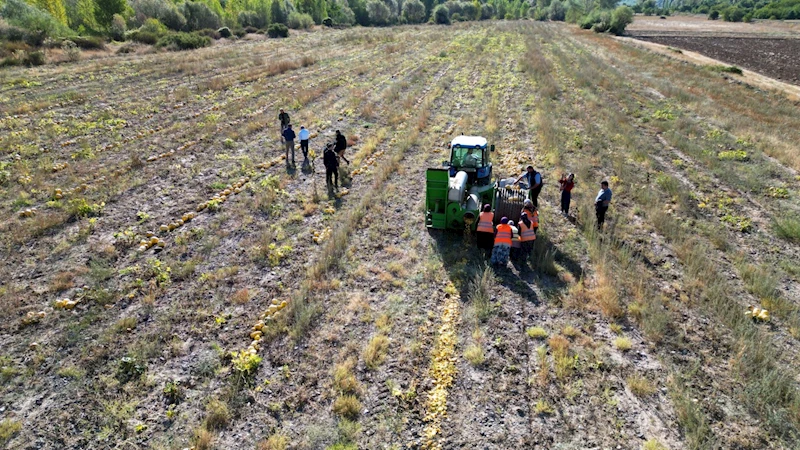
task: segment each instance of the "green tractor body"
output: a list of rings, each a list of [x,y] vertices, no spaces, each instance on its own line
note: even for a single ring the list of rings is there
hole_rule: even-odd
[[[494,146],[488,146],[485,138],[474,136],[458,136],[451,142],[449,161],[445,161],[442,168],[429,168],[426,173],[426,226],[435,229],[446,229],[463,231],[467,229],[472,230],[476,228],[481,205],[494,203],[495,186],[492,181],[492,165],[490,161],[490,153],[494,150]]]

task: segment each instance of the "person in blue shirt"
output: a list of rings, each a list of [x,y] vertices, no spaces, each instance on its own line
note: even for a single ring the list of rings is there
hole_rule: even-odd
[[[282,136],[283,136],[285,142],[285,146],[287,166],[289,163],[289,153],[291,149],[291,164],[295,166],[295,162],[294,139],[296,138],[296,134],[292,129],[292,127],[290,123],[283,132]]]
[[[303,153],[304,159],[304,165],[308,160],[308,153],[310,134],[309,130],[302,126],[301,126],[297,137],[300,141],[300,147]]]
[[[612,191],[610,190],[608,182],[604,180],[601,183],[601,190],[599,191],[595,201],[595,205],[598,230],[601,230],[605,219],[605,215],[612,198]]]
[[[525,172],[518,177],[514,184],[520,183],[519,182],[524,179],[526,181],[527,187],[530,191],[530,198],[534,206],[538,208],[538,197],[542,188],[542,179],[541,174],[534,169],[533,166],[528,166]]]

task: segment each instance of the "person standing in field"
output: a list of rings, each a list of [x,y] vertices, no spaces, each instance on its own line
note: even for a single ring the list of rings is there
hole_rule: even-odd
[[[344,135],[339,131],[341,130],[336,130],[335,143],[335,147],[334,151],[349,165],[349,161],[345,158],[344,153],[347,147],[347,141]]]
[[[518,177],[514,184],[516,184],[525,179],[530,194],[530,198],[534,206],[538,208],[538,197],[543,186],[541,174],[534,169],[533,166],[528,166],[525,172]]]
[[[564,217],[569,217],[569,208],[571,200],[571,191],[575,185],[574,179],[574,175],[575,174],[571,173],[567,176],[562,176],[559,181],[561,193],[561,210]]]
[[[518,221],[519,231],[519,239],[521,243],[521,247],[520,254],[523,261],[528,259],[533,249],[533,247],[536,237],[536,233],[533,227],[533,223],[529,219],[527,211],[522,211],[519,223]]]
[[[294,140],[296,137],[295,133],[292,129],[291,124],[288,124],[282,135],[283,135],[285,147],[287,166],[289,163],[289,153],[291,149],[291,164],[295,166],[295,157]]]
[[[516,261],[519,259],[519,255],[521,251],[521,242],[520,238],[519,229],[514,221],[509,220],[508,224],[511,229],[512,233],[512,238],[510,252],[510,258],[512,261]]]
[[[338,189],[338,170],[339,162],[333,146],[329,144],[325,148],[323,156],[323,162],[326,169],[326,183],[329,191],[333,188]]]
[[[611,200],[612,198],[612,192],[607,181],[601,181],[601,188],[596,198],[595,203],[597,222],[597,229],[601,231],[605,220],[605,216]]]
[[[283,133],[288,126],[289,126],[291,122],[289,121],[291,120],[289,114],[284,111],[284,109],[280,109],[279,113],[278,118],[280,122],[280,130],[282,138],[283,138]]]
[[[304,165],[308,163],[308,152],[309,146],[310,134],[309,130],[302,125],[298,134],[298,138],[300,141],[300,145],[304,158]]]
[[[493,222],[494,218],[494,214],[491,210],[491,204],[484,204],[482,210],[479,216],[479,221],[477,227],[477,247],[487,252],[491,252],[493,246],[494,232],[494,227]]]

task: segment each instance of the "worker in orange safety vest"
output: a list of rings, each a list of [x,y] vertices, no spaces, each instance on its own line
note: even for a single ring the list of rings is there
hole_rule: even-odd
[[[521,252],[521,256],[524,260],[528,258],[533,248],[534,243],[536,239],[536,232],[533,226],[534,224],[529,218],[527,212],[522,211],[520,220],[518,224],[520,232]]]
[[[494,213],[491,212],[491,205],[485,204],[479,216],[479,219],[477,227],[477,247],[484,250],[491,253],[494,239],[494,227],[493,223],[494,219]]]
[[[491,258],[491,263],[496,266],[506,266],[508,263],[513,234],[511,227],[508,224],[509,221],[507,217],[503,217],[497,227],[497,232],[494,241],[494,245]]]

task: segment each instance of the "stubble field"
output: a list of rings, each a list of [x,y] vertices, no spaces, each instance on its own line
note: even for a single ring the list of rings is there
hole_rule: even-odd
[[[730,83],[718,72],[658,55],[612,38],[561,25],[525,21],[311,32],[276,41],[249,42],[180,53],[141,55],[0,73],[0,210],[3,259],[0,265],[0,440],[8,448],[313,449],[488,448],[793,448],[800,423],[797,358],[800,231],[798,192],[800,108],[779,94]],[[423,218],[424,170],[447,158],[446,143],[459,133],[483,135],[496,145],[495,174],[510,177],[531,162],[546,175],[539,236],[532,260],[497,271],[486,269],[469,237],[425,230]],[[282,107],[313,132],[314,171],[287,169],[277,135],[277,109]],[[320,150],[338,128],[352,140],[344,188],[337,194],[325,190]],[[605,232],[595,233],[591,204],[601,179],[609,179],[615,195]],[[557,177],[564,172],[577,173],[573,221],[558,215]],[[773,314],[770,323],[754,323],[743,315],[748,304],[760,304]]]

